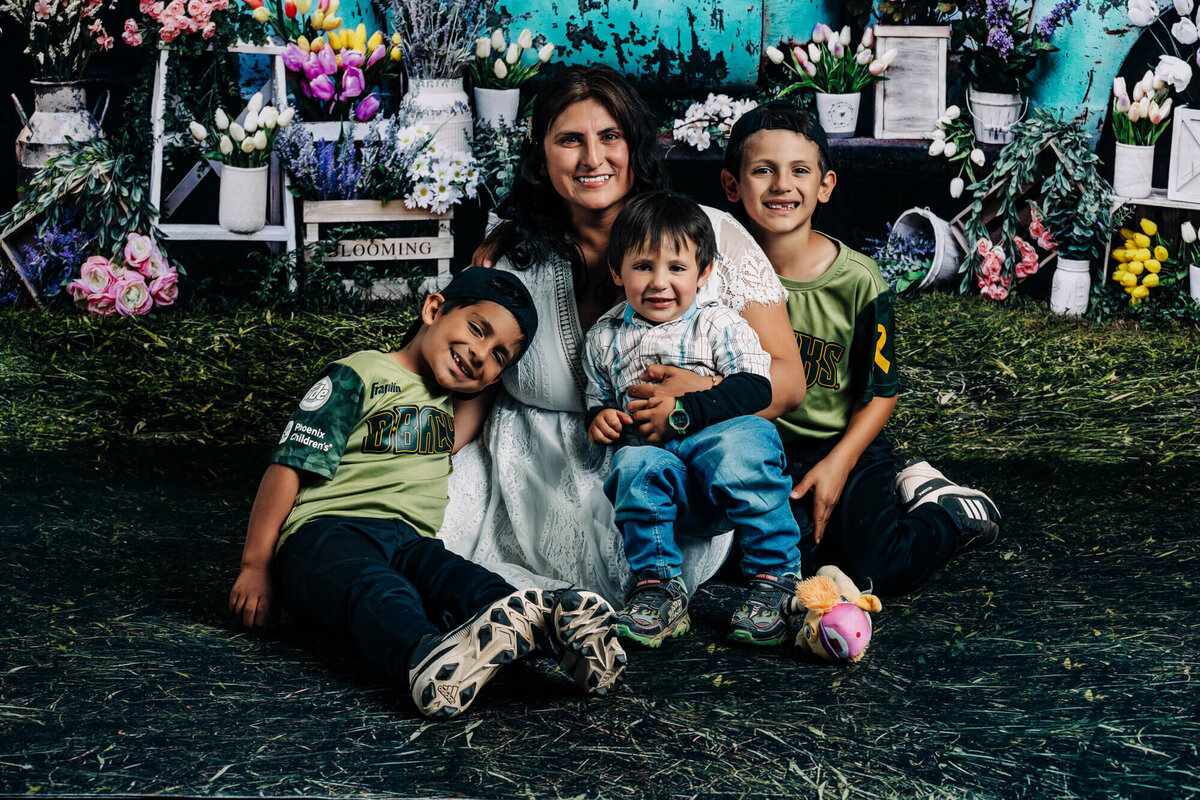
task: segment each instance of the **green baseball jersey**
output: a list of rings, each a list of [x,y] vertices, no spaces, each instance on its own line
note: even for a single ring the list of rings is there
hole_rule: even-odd
[[[825,440],[844,434],[857,403],[898,394],[899,384],[894,348],[894,294],[872,259],[831,238],[840,250],[832,265],[817,279],[805,282],[779,278],[788,294],[787,309],[806,372],[807,388],[802,406],[778,418],[777,425],[784,445],[803,439]]]
[[[304,471],[302,486],[282,530],[279,545],[304,523],[318,517],[337,516],[402,519],[423,535],[433,537],[440,528],[448,499],[447,486],[454,435],[451,396],[438,385],[428,383],[380,351],[362,351],[328,365],[301,401],[276,447],[271,461]]]

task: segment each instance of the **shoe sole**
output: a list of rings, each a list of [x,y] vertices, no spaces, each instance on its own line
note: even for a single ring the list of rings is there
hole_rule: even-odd
[[[686,614],[675,623],[660,633],[652,636],[648,636],[637,633],[625,625],[618,622],[614,627],[619,636],[647,648],[658,648],[666,639],[680,637],[688,632],[691,626],[690,615]]]
[[[515,593],[494,603],[475,617],[448,634],[417,668],[410,687],[413,700],[421,714],[431,719],[442,720],[453,718],[467,709],[478,694],[480,688],[492,678],[500,668],[531,652],[533,648],[533,624],[530,617],[542,610],[520,593]]]
[[[729,633],[728,640],[733,642],[758,646],[774,646],[781,645],[787,637],[787,632],[785,631],[775,638],[769,639],[765,639],[755,638],[753,634],[743,630],[734,630]]]
[[[897,474],[894,483],[894,489],[899,503],[903,508],[908,509],[918,500],[933,490],[954,484],[947,479],[945,475],[924,460],[919,459],[908,462]],[[919,481],[911,480],[918,477]]]
[[[623,648],[617,640],[618,632],[614,625],[615,616],[611,607],[601,596],[591,592],[566,590],[559,597],[553,612],[553,624],[559,641],[564,649],[558,663],[584,692],[602,696],[624,681],[627,657]]]

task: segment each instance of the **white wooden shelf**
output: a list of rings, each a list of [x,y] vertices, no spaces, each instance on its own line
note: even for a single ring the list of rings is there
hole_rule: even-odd
[[[291,243],[295,232],[284,225],[268,225],[252,234],[244,234],[227,231],[218,225],[202,224],[162,223],[157,227],[169,239],[203,241],[277,242]]]

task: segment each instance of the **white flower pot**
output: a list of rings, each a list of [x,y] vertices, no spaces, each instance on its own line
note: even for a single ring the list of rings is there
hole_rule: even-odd
[[[1059,257],[1051,288],[1050,307],[1056,313],[1074,316],[1080,316],[1086,312],[1091,288],[1090,261]]]
[[[471,152],[471,136],[472,120],[467,96],[461,79],[438,79],[412,78],[408,100],[417,116],[413,123],[433,132],[433,145],[444,152]]]
[[[264,227],[266,219],[268,176],[268,166],[241,168],[223,165],[221,171],[221,179],[219,201],[219,225],[229,232],[246,234],[253,233]]]
[[[515,124],[519,112],[520,90],[515,88],[503,89],[474,88],[476,119],[485,122],[494,129]]]
[[[1115,148],[1114,163],[1113,192],[1117,195],[1130,198],[1141,198],[1148,197],[1151,191],[1154,161],[1154,145],[1132,145],[1116,143]]]
[[[819,120],[829,138],[847,138],[853,136],[857,125],[861,97],[861,93],[849,93],[835,94],[816,92],[815,96]]]
[[[1005,144],[1013,141],[1014,136],[1010,128],[1023,117],[1023,102],[1020,94],[977,91],[973,85],[968,85],[967,94],[967,104],[972,117],[975,136],[978,142],[992,144]]]
[[[1189,294],[1193,301],[1200,305],[1200,266],[1194,265],[1189,265]]]

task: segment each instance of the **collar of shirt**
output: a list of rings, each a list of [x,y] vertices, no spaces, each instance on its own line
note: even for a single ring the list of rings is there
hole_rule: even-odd
[[[623,316],[623,321],[627,324],[633,324],[645,327],[657,327],[668,326],[678,322],[688,320],[696,314],[698,307],[698,302],[694,299],[690,306],[679,317],[660,323],[655,323],[647,320],[636,313],[632,305],[626,301]]]

